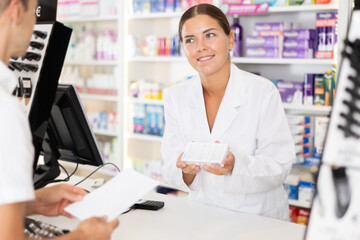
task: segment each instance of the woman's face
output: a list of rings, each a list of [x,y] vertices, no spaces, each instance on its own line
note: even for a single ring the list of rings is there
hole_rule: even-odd
[[[234,46],[234,35],[232,31],[228,37],[216,20],[207,15],[198,15],[184,22],[182,33],[183,40],[182,45],[187,59],[194,69],[204,76],[208,76],[217,72],[222,69],[222,68],[229,59],[229,50]]]

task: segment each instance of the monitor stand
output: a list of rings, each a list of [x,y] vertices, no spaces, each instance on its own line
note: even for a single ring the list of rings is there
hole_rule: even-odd
[[[48,139],[50,138],[45,138],[43,143],[44,157],[44,165],[40,165],[35,169],[34,176],[34,188],[37,189],[41,188],[48,184],[51,181],[55,179],[60,175],[60,171],[58,161],[59,156],[60,158],[60,154],[57,148],[51,143],[53,142]]]

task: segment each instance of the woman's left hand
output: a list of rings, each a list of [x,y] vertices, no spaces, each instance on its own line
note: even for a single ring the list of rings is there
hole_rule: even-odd
[[[235,161],[235,158],[233,154],[229,151],[227,158],[226,158],[222,161],[223,167],[217,165],[213,163],[211,164],[207,164],[203,166],[203,169],[208,172],[217,175],[231,175],[232,173]]]
[[[74,202],[81,200],[87,193],[86,191],[81,188],[66,184],[57,184],[57,185],[40,189],[35,192],[36,197],[34,201],[28,203],[27,208],[27,215],[34,214],[39,214],[47,216],[57,216],[61,215],[69,217],[73,217],[70,213],[65,212],[64,208]]]

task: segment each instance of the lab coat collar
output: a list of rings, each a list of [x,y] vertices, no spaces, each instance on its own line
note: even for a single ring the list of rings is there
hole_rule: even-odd
[[[14,90],[17,84],[15,75],[14,75],[8,67],[1,61],[0,62],[0,87],[4,88],[5,90],[11,94]]]
[[[198,75],[193,81],[193,86],[189,92],[187,98],[183,100],[186,101],[187,105],[194,113],[195,119],[194,119],[197,129],[212,142],[220,139],[225,132],[238,114],[238,110],[241,105],[245,103],[246,99],[245,84],[245,75],[243,71],[239,69],[233,64],[231,64],[230,78],[227,86],[213,126],[211,134],[210,131],[207,119],[204,100],[202,87],[200,78]]]

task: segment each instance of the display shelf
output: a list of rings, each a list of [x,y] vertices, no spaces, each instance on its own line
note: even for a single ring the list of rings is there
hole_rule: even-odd
[[[297,6],[275,7],[269,7],[269,13],[296,12],[305,12],[318,11],[337,10],[339,5],[335,4],[323,4],[321,5],[311,5]],[[162,12],[158,13],[154,13],[138,14],[140,13],[134,14],[129,14],[126,18],[130,20],[133,19],[149,19],[170,18],[180,18],[182,14],[182,12]],[[253,15],[248,15],[251,16]]]
[[[334,63],[334,59],[302,59],[282,58],[258,58],[238,57],[233,57],[232,60],[233,63],[248,64],[260,64],[281,65],[292,64],[311,65],[330,65]]]
[[[311,208],[311,203],[309,202],[302,202],[297,200],[293,200],[289,199],[289,201],[288,199],[289,205],[296,207],[304,208],[309,209]]]
[[[304,105],[286,104],[284,103],[283,105],[286,112],[289,113],[303,114],[314,115],[330,115],[331,111],[331,107],[329,106],[308,106]],[[127,100],[129,104],[130,103],[147,104],[162,105],[164,104],[162,100],[141,99],[128,98]]]
[[[329,106],[308,106],[304,105],[288,104],[283,104],[284,106],[285,111],[288,113],[302,114],[309,115],[330,115],[331,111],[332,108]]]
[[[334,63],[334,59],[294,59],[272,58],[257,58],[237,57],[233,57],[232,60],[233,63],[246,64],[258,64],[281,65],[294,64],[309,65],[330,65]],[[187,62],[186,57],[168,57],[156,56],[152,57],[144,56],[137,56],[129,59],[129,62],[166,62],[170,63],[175,62]]]
[[[187,62],[187,61],[186,57],[182,57],[176,56],[178,57],[168,56],[156,56],[152,57],[148,56],[137,56],[135,57],[131,57],[129,60],[129,62],[170,62],[168,63],[175,62]]]
[[[65,61],[65,65],[82,66],[114,66],[114,67],[118,65],[118,62],[116,61],[110,61],[98,60],[94,60],[92,61]]]
[[[116,102],[118,101],[118,97],[117,96],[107,95],[90,94],[80,94],[80,96],[82,99],[89,100],[96,100],[103,101]]]
[[[182,14],[182,12],[158,12],[160,13],[156,13],[138,14],[129,14],[127,17],[127,19],[150,19],[167,18],[180,18]]]
[[[133,133],[129,133],[127,136],[128,139],[131,139],[140,140],[154,142],[162,142],[162,139],[164,139],[160,136],[156,136],[143,134]]]
[[[96,129],[94,129],[92,130],[95,135],[105,136],[112,137],[117,137],[118,135],[119,134],[115,131],[102,130]]]
[[[58,18],[57,21],[64,23],[74,23],[91,22],[101,22],[112,21],[116,21],[120,18],[119,17],[115,15],[116,16],[103,16],[85,17],[74,17]]]
[[[295,6],[277,7],[270,7],[269,9],[269,13],[273,13],[290,12],[306,12],[317,11],[321,11],[338,10],[338,4],[321,4],[317,5],[311,5]]]
[[[158,105],[162,105],[164,104],[162,100],[146,99],[141,99],[131,98],[127,98],[128,103],[139,104],[149,104]]]

